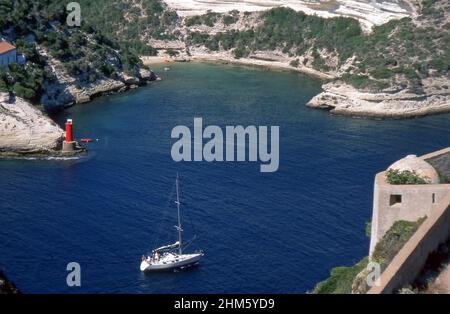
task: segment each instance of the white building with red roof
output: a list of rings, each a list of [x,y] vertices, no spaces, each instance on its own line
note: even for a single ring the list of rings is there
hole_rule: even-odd
[[[17,62],[17,51],[15,46],[6,41],[0,41],[0,66],[6,66],[13,62]]]

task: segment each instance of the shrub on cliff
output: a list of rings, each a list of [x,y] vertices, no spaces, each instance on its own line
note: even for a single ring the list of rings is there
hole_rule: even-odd
[[[312,293],[317,294],[350,294],[352,291],[352,284],[356,276],[367,267],[368,262],[368,258],[366,257],[354,265],[347,267],[336,267],[331,270],[330,277],[324,281],[317,284]]]
[[[142,46],[133,47],[131,40],[137,40],[138,36],[129,36],[133,39],[120,43],[116,39],[115,30],[107,27],[101,28],[102,24],[96,22],[90,26],[90,18],[96,11],[89,11],[89,2],[97,9],[104,6],[91,1],[87,2],[81,1],[83,16],[82,27],[68,27],[65,22],[67,15],[66,8],[67,2],[60,0],[43,0],[38,2],[30,0],[5,0],[0,3],[0,16],[5,17],[0,20],[0,33],[8,33],[11,41],[16,44],[18,53],[26,55],[27,65],[18,65],[14,63],[0,69],[0,87],[2,91],[14,92],[15,94],[33,102],[37,102],[43,92],[42,88],[44,80],[51,81],[55,78],[47,66],[49,62],[48,57],[61,61],[61,65],[70,74],[75,76],[79,84],[92,83],[92,78],[110,77],[115,78],[122,71],[132,75],[136,75],[137,69],[143,65],[135,50],[146,51]],[[38,53],[37,46],[44,47],[49,56]],[[146,0],[146,4],[151,5],[160,2],[157,0]],[[152,10],[158,10],[156,4]]]
[[[213,27],[217,21],[220,14],[212,12],[208,12],[207,14],[201,15],[191,17],[186,20],[186,26],[203,25],[205,25],[209,27]]]
[[[0,93],[4,93],[9,92],[8,86],[7,85],[5,81],[1,78],[0,79]]]
[[[294,67],[298,67],[299,65],[299,59],[295,59],[290,62],[290,66]]]
[[[424,217],[415,222],[405,221],[396,221],[383,237],[377,244],[372,255],[372,261],[380,264],[382,272],[386,268],[395,256],[416,231],[426,218]]]
[[[403,221],[396,221],[390,229],[386,233],[376,246],[372,255],[371,261],[374,262],[379,263],[381,272],[383,272],[397,254],[416,231],[426,218],[424,217],[415,222]],[[370,274],[370,269],[364,269],[354,279],[352,286],[352,292],[361,294],[366,293],[370,288],[367,283],[366,277]]]
[[[354,57],[352,72],[341,78],[353,86],[374,92],[379,92],[391,86],[404,88],[415,94],[424,94],[422,81],[430,75],[450,75],[450,25],[446,20],[448,13],[436,14],[448,8],[445,0],[425,0],[423,14],[417,19],[423,22],[419,24],[409,18],[393,20],[379,26],[375,26],[370,34],[364,34],[357,20],[343,17],[323,18],[286,8],[274,8],[260,14],[262,23],[244,30],[219,32],[213,35],[205,33],[195,35],[198,40],[192,44],[203,45],[212,50],[224,49],[228,51],[239,47],[246,47],[248,52],[281,50],[292,57],[306,56],[307,51],[312,54],[312,66],[320,71],[338,70],[349,58]],[[324,62],[330,56],[336,58],[337,63],[330,66]],[[194,17],[193,20],[201,18]]]
[[[368,258],[366,257],[353,266],[345,267],[336,267],[331,270],[329,278],[317,284],[312,293],[319,294],[334,294],[365,293],[371,288],[367,285],[366,278],[369,272],[366,268],[368,263]],[[426,218],[424,217],[415,222],[403,221],[396,221],[377,244],[371,258],[371,262],[375,262],[380,264],[381,271],[385,270],[394,257],[417,230]]]
[[[36,101],[40,94],[44,80],[49,75],[39,64],[28,63],[25,67],[21,66],[16,63],[12,63],[7,67],[0,68],[0,89],[6,92],[14,92],[18,96],[31,101]]]
[[[121,50],[128,49],[136,53],[146,55],[156,55],[157,51],[148,44],[147,36],[158,39],[175,39],[176,37],[166,33],[167,28],[177,23],[179,18],[176,12],[168,9],[166,5],[160,0],[143,0],[136,2],[131,1],[115,0],[91,1],[93,0],[77,0],[82,9],[83,23],[94,26],[96,31],[100,30],[108,38],[115,41],[119,44]],[[52,6],[55,10],[66,5],[68,1],[58,0],[52,0]]]
[[[226,25],[230,25],[236,23],[238,20],[238,16],[230,14],[228,15],[224,15],[223,18],[223,23]]]
[[[427,177],[423,178],[418,175],[415,171],[411,171],[407,170],[402,171],[391,169],[390,168],[387,172],[387,178],[386,176],[387,183],[394,185],[417,184],[425,184],[430,183],[426,180],[428,179]]]
[[[168,48],[166,51],[166,52],[169,56],[174,57],[179,55],[179,51],[176,50],[172,48]]]
[[[13,90],[16,95],[23,98],[28,99],[32,99],[36,97],[36,92],[32,89],[25,86],[18,82],[16,82],[13,87]]]

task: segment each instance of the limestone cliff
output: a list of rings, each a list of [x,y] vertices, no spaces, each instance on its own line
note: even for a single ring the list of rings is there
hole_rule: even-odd
[[[60,147],[64,132],[59,126],[30,103],[19,97],[12,97],[7,93],[0,93],[0,156],[17,156],[31,154],[48,154],[54,152]]]
[[[316,96],[307,103],[307,106],[315,108],[330,110],[331,113],[345,115],[370,117],[379,118],[399,118],[414,117],[437,113],[450,111],[450,91],[446,90],[434,90],[427,93],[418,95],[404,90],[394,91],[389,93],[385,92],[374,93],[361,91],[345,83],[329,83],[322,86],[324,91]],[[447,85],[450,81],[448,80]]]
[[[58,155],[63,134],[62,130],[39,110],[31,105],[41,105],[46,111],[60,110],[70,105],[89,101],[94,97],[134,88],[156,78],[155,74],[146,68],[139,59],[136,52],[125,44],[121,44],[106,34],[102,28],[97,28],[96,23],[90,24],[83,20],[83,26],[77,27],[69,25],[65,1],[53,0],[37,1],[22,0],[1,2],[0,15],[5,17],[0,20],[0,40],[8,41],[16,46],[18,55],[22,56],[21,62],[13,62],[0,68],[0,156],[7,156],[51,154]],[[84,150],[80,148],[77,153]]]
[[[240,1],[230,0],[226,1],[220,0],[163,0],[170,8],[176,10],[180,16],[191,16],[205,14],[209,12],[225,13],[234,10],[251,12],[267,10],[271,8],[282,7],[286,7],[309,14],[313,14],[327,18],[337,16],[342,16],[356,18],[365,30],[370,31],[374,25],[380,25],[392,19],[397,19],[416,15],[416,9],[414,5],[414,1],[402,0],[389,0],[383,1],[361,0],[288,0],[284,1],[272,0],[266,0],[262,1],[254,0],[246,0]]]
[[[450,3],[445,0],[428,1],[424,0],[404,1],[369,1],[363,0],[313,1],[292,0],[281,3],[277,1],[218,1],[214,0],[196,1],[165,0],[169,7],[181,16],[165,30],[171,37],[170,41],[155,37],[153,33],[143,32],[143,36],[150,45],[159,49],[160,58],[182,60],[216,61],[288,69],[318,76],[327,80],[323,86],[324,92],[317,96],[308,103],[309,107],[330,109],[332,113],[367,117],[396,118],[412,117],[450,111],[450,51],[448,43],[450,39],[449,23]]]
[[[46,67],[48,71],[54,79],[44,81],[42,95],[39,101],[47,110],[59,109],[79,103],[89,102],[93,98],[99,96],[127,90],[145,84],[149,81],[155,80],[156,76],[154,72],[137,66],[134,75],[128,74],[120,70],[120,66],[116,65],[117,75],[110,77],[97,73],[96,79],[92,82],[86,79],[84,73],[80,75],[74,75],[68,72],[62,61],[54,57],[43,47],[39,47],[39,53],[46,58],[47,63]]]

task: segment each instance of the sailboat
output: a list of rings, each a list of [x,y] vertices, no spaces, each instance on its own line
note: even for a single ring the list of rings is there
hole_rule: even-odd
[[[177,173],[176,182],[176,200],[178,223],[175,227],[178,235],[178,239],[175,243],[159,247],[153,250],[151,255],[147,256],[142,256],[141,259],[140,270],[143,272],[149,271],[168,270],[176,269],[193,265],[197,263],[204,254],[202,251],[197,251],[193,253],[186,254],[183,251],[182,235],[183,231],[181,223],[179,189],[179,177]]]

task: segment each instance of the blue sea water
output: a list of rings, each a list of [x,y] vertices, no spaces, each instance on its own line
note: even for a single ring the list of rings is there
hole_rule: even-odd
[[[307,108],[303,105],[320,91],[320,82],[298,74],[200,64],[174,64],[170,72],[161,72],[164,80],[125,94],[99,98],[90,103],[73,107],[55,117],[62,125],[68,116],[74,119],[76,137],[99,138],[98,142],[87,144],[89,155],[78,160],[17,160],[0,162],[0,266],[24,293],[92,292],[129,293],[278,293],[301,293],[311,290],[317,282],[326,278],[332,266],[351,265],[367,255],[369,242],[364,231],[366,222],[371,219],[373,179],[375,174],[406,154],[423,154],[449,145],[449,114],[416,119],[383,121],[333,116],[327,112]],[[175,163],[171,157],[171,129],[177,125],[192,126],[194,117],[202,117],[205,125],[280,125],[280,167],[276,173],[259,173],[259,163],[239,162],[189,162]],[[155,247],[175,240],[176,211],[173,202],[174,181],[177,171],[182,177],[182,214],[187,238],[195,232],[199,236],[189,249],[203,249],[206,254],[198,267],[179,272],[142,274],[139,270],[140,256]],[[68,262],[78,262],[81,266],[81,288],[69,288],[66,284]]]

